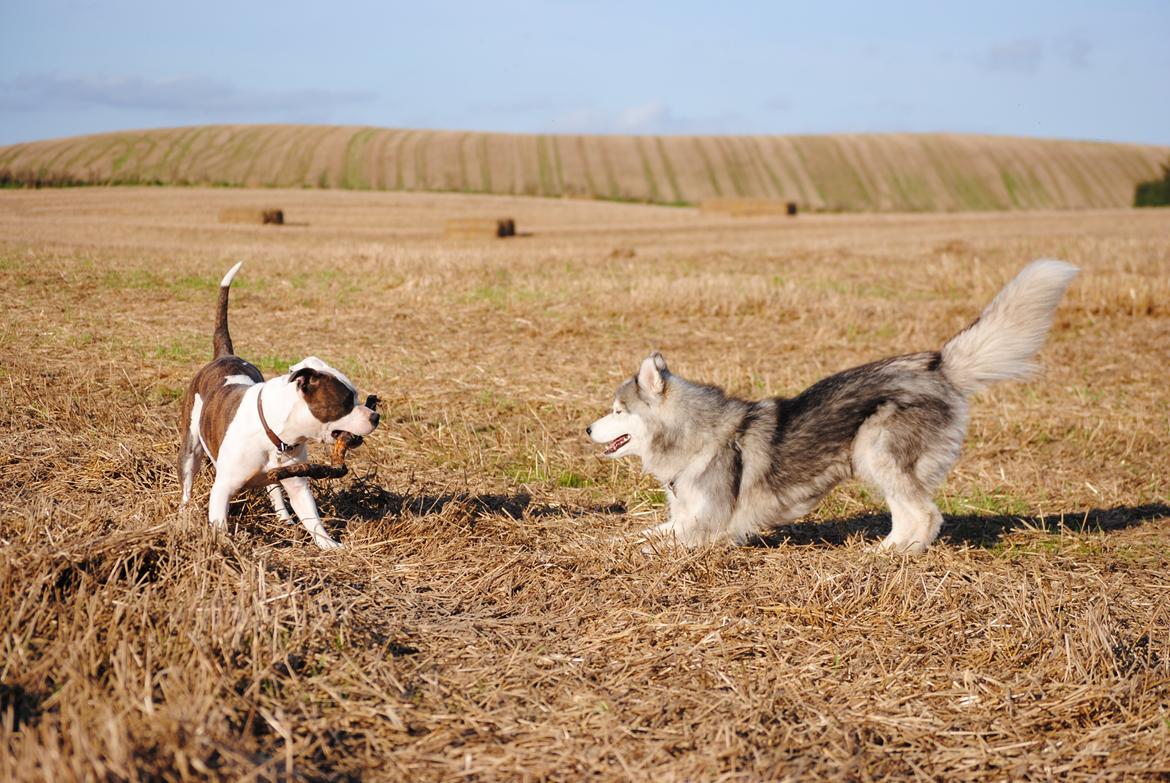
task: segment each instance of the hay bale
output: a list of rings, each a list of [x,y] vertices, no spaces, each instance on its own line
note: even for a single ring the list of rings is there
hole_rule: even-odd
[[[512,237],[516,235],[515,221],[510,218],[453,218],[446,221],[444,234],[445,238],[462,239],[483,239]]]
[[[700,211],[705,214],[719,214],[737,217],[779,216],[797,216],[798,208],[796,202],[762,198],[718,198],[703,200],[700,205]]]
[[[221,209],[219,213],[219,222],[226,223],[260,224],[283,225],[284,221],[283,211],[279,209],[266,209],[232,207]]]

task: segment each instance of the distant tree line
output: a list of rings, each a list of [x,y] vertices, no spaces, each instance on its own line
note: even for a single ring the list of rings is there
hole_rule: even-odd
[[[1170,206],[1170,163],[1162,165],[1162,178],[1138,183],[1135,189],[1134,207]]]

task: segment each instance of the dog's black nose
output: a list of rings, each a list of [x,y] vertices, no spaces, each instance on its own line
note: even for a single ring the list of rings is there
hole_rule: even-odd
[[[372,426],[376,427],[380,420],[380,414],[376,412],[373,412],[370,417],[370,422]]]
[[[588,426],[587,425],[586,430],[587,435],[591,435],[591,426]]]

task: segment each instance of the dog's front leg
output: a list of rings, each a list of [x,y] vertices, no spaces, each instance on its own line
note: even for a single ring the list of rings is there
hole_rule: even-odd
[[[286,506],[280,484],[276,483],[267,485],[266,490],[278,519],[285,524],[290,524],[294,521]]]
[[[233,479],[228,471],[217,472],[210,494],[208,510],[208,517],[210,525],[215,529],[223,531],[227,529],[227,521],[230,499],[240,490],[244,482]]]
[[[311,492],[308,478],[299,478],[282,479],[281,484],[288,494],[293,510],[303,526],[308,531],[316,545],[323,550],[341,549],[342,545],[331,537],[324,528],[321,522],[316,504]]]

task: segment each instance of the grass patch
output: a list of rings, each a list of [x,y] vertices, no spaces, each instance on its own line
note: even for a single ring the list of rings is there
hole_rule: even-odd
[[[152,400],[157,404],[168,404],[176,402],[182,399],[186,391],[186,387],[162,384],[155,384],[150,387],[150,392]]]
[[[580,488],[588,486],[592,483],[587,477],[583,475],[570,470],[558,472],[556,479],[557,486],[565,488]]]
[[[163,292],[178,296],[195,293],[211,297],[218,291],[221,277],[213,275],[184,275],[174,276],[145,269],[114,269],[101,272],[99,280],[102,287],[113,290]],[[271,284],[263,280],[240,275],[232,283],[232,292],[262,290]],[[213,297],[206,300],[213,303]]]
[[[208,347],[206,338],[197,345],[194,337],[176,341],[156,346],[150,355],[154,358],[185,366],[209,360]]]
[[[288,372],[289,368],[305,357],[294,357],[278,354],[262,354],[249,359],[267,377],[274,375],[282,375]],[[333,365],[343,372],[347,372],[340,365]]]
[[[1008,516],[1024,518],[1034,510],[1033,504],[1026,500],[1015,496],[1005,490],[995,488],[985,491],[979,491],[963,494],[943,494],[937,500],[937,504],[944,515],[968,515],[972,514]]]

